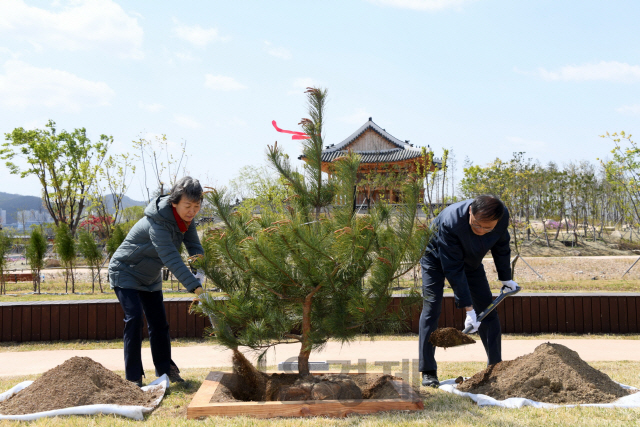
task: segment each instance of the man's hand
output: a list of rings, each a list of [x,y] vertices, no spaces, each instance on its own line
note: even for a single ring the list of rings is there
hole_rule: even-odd
[[[518,286],[516,282],[512,280],[507,280],[509,281],[501,281],[501,282],[503,286],[503,290],[505,290],[509,292],[514,291],[515,291]]]
[[[471,326],[472,329],[468,332],[471,333],[475,333],[478,329],[481,323],[477,321],[477,317],[476,312],[472,309],[467,311],[466,312],[466,317],[464,325],[465,325],[465,329]]]
[[[204,291],[202,287],[197,287],[194,291],[195,294],[199,296],[199,295],[203,293]]]

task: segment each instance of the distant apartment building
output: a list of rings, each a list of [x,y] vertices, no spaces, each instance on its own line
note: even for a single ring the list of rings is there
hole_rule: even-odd
[[[54,222],[49,212],[44,210],[40,211],[33,209],[29,210],[24,210],[16,212],[17,225],[18,230],[23,228],[28,229],[31,225],[38,224],[49,223]]]

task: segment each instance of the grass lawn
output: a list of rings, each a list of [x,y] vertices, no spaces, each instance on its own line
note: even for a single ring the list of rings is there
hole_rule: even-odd
[[[0,352],[44,351],[61,350],[85,350],[108,349],[123,349],[123,339],[95,341],[84,340],[64,341],[24,342],[0,342]],[[545,333],[543,334],[502,334],[502,340],[548,340],[571,339],[605,339],[628,340],[640,340],[640,335],[636,334],[561,334]],[[356,337],[356,341],[366,341],[370,340],[381,341],[418,341],[418,335],[413,333],[404,333],[406,334],[388,335],[360,336]],[[201,338],[177,338],[172,340],[171,346],[175,347],[216,345],[215,341]],[[148,349],[149,345],[148,339],[144,339],[141,346]],[[472,337],[478,340],[480,339],[475,333]]]
[[[207,374],[211,369],[183,369],[183,377],[187,380],[185,384],[171,386],[159,408],[149,415],[142,424],[152,426],[210,426],[271,426],[282,427],[305,426],[405,426],[413,425],[432,426],[566,426],[638,425],[640,421],[640,409],[571,408],[550,410],[527,408],[517,410],[479,407],[470,400],[436,390],[421,387],[419,391],[425,401],[425,410],[417,412],[391,412],[361,416],[349,416],[343,419],[334,419],[317,417],[304,419],[298,418],[259,420],[246,417],[227,418],[213,417],[200,420],[186,420],[186,408]],[[135,421],[113,416],[73,416],[38,420],[29,424],[37,426],[118,426],[141,425]],[[625,384],[640,387],[640,362],[597,362],[591,364],[606,373],[615,380]],[[460,375],[469,376],[483,368],[483,363],[440,363],[440,378],[451,378]],[[21,381],[34,379],[38,376],[0,378],[0,390],[5,390]],[[16,422],[0,421],[0,425],[20,425]],[[373,367],[367,369],[374,373]]]

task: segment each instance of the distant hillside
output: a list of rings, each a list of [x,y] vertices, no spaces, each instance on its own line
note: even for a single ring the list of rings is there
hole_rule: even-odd
[[[0,192],[0,209],[3,209],[7,211],[7,223],[17,223],[17,212],[23,210],[29,210],[34,209],[39,211],[44,209],[41,198],[34,196],[29,196]]]
[[[17,212],[23,210],[29,210],[34,209],[39,211],[42,210],[46,210],[43,206],[42,200],[40,197],[30,196],[0,192],[0,209],[3,209],[7,211],[7,223],[17,223]],[[132,206],[146,206],[146,202],[137,201],[132,199],[125,195],[123,198],[123,206],[124,208]],[[111,204],[108,208],[110,213],[113,213],[114,208]],[[106,198],[107,201],[111,201],[110,194]]]
[[[132,199],[125,195],[123,198],[122,203],[122,207],[125,208],[133,206],[146,206],[147,204],[146,202],[142,201],[137,201]],[[108,208],[109,213],[114,213],[115,209],[112,203]],[[106,200],[111,203],[111,195],[107,195],[109,196],[106,196]]]

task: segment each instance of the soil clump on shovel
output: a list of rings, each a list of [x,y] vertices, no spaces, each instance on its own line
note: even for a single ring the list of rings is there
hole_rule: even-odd
[[[72,357],[56,367],[46,372],[29,386],[8,399],[0,403],[0,415],[20,415],[78,406],[97,404],[109,404],[142,406],[151,407],[162,391],[143,391],[134,384],[124,379],[88,357]]]
[[[457,389],[464,392],[487,395],[501,401],[513,397],[525,398],[541,402],[557,404],[610,403],[631,393],[612,380],[604,373],[592,367],[580,358],[578,353],[560,344],[545,343],[537,347],[534,352],[510,361],[505,361],[492,365],[458,385]]]
[[[444,348],[460,346],[460,345],[473,344],[476,342],[471,336],[463,333],[455,328],[449,327],[437,329],[431,333],[429,342],[436,347],[440,347]]]

